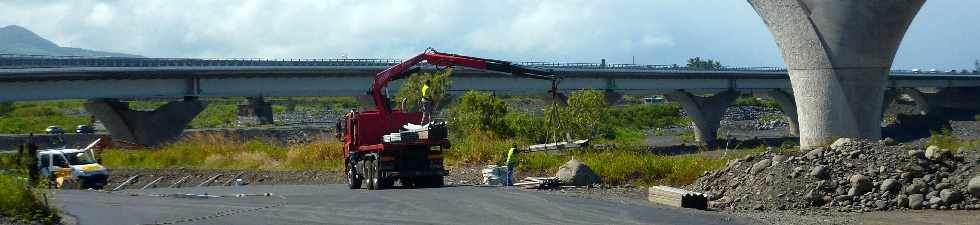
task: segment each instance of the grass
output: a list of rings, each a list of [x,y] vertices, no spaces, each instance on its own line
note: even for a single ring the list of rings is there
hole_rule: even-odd
[[[287,145],[272,144],[255,139],[246,141],[214,133],[192,135],[174,143],[163,146],[158,149],[136,150],[113,149],[105,150],[100,153],[103,164],[110,168],[147,168],[152,169],[175,168],[215,169],[295,170],[343,171],[343,159],[342,144],[331,138],[316,139],[308,143]]]
[[[23,164],[29,164],[29,160],[25,159],[21,162],[17,161],[18,156],[15,152],[14,154],[0,154],[0,216],[44,224],[53,224],[61,219],[55,210],[49,206],[45,196],[49,193],[44,192],[43,184],[33,184],[28,181],[26,168]]]
[[[753,97],[741,97],[735,100],[737,101],[733,105],[740,106],[753,106],[779,109],[778,103],[773,100]]]
[[[658,184],[681,185],[690,184],[698,178],[706,171],[716,170],[724,166],[728,160],[742,157],[748,154],[762,152],[765,148],[756,148],[744,150],[737,150],[720,157],[712,157],[699,154],[676,155],[672,156],[658,155],[651,154],[645,147],[637,145],[626,145],[612,149],[600,150],[589,149],[568,151],[564,154],[559,154],[544,152],[539,152],[522,155],[518,170],[525,171],[544,171],[550,173],[554,173],[558,167],[574,157],[587,165],[601,177],[604,184],[619,185],[630,183],[644,185]]]
[[[46,126],[60,126],[68,132],[74,129],[77,125],[90,124],[90,118],[76,114],[72,115],[73,111],[81,111],[82,106],[80,101],[43,101],[41,102],[22,102],[14,103],[11,107],[7,108],[0,118],[0,133],[44,133]]]
[[[0,205],[0,212],[3,216],[25,221],[37,222],[43,224],[53,224],[61,220],[55,209],[49,207],[43,189],[34,188],[23,178],[6,174],[0,174]]]
[[[951,134],[951,132],[948,128],[944,128],[939,131],[931,131],[931,135],[928,141],[927,140],[927,145],[934,145],[942,149],[948,149],[955,154],[959,154],[960,148],[969,149],[975,149],[980,146],[980,141],[973,141],[963,140]]]

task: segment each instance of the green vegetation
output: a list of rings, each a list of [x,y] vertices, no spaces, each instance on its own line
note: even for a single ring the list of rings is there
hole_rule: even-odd
[[[528,153],[521,156],[518,171],[541,171],[550,173],[571,158],[579,159],[588,165],[601,176],[606,184],[622,184],[629,183],[648,184],[663,183],[679,185],[692,182],[706,171],[720,168],[729,160],[751,153],[764,151],[763,147],[747,150],[739,150],[722,157],[711,157],[698,154],[674,156],[663,156],[651,154],[648,148],[638,143],[645,136],[640,130],[687,124],[688,120],[681,116],[680,107],[675,104],[648,104],[611,108],[606,105],[601,91],[585,90],[573,92],[569,97],[569,107],[556,108],[552,106],[546,109],[543,116],[509,112],[500,100],[488,93],[469,92],[464,95],[457,105],[452,108],[453,116],[451,123],[453,148],[447,153],[447,163],[453,166],[480,164],[503,164],[506,150],[513,146],[525,146],[555,139],[549,136],[559,131],[568,132],[574,138],[593,138],[594,142],[611,144],[616,147],[608,149],[579,149],[559,153],[551,152]],[[550,117],[554,115],[563,123],[560,130]]]
[[[705,60],[699,57],[693,57],[695,58],[690,58],[687,63],[687,67],[689,68],[696,69],[718,69],[722,68],[721,62],[708,59]]]
[[[341,171],[343,167],[343,159],[342,144],[333,139],[319,139],[303,144],[298,144],[286,146],[264,142],[260,140],[250,140],[246,141],[228,137],[221,134],[198,134],[183,139],[177,142],[152,150],[135,150],[113,149],[101,151],[100,155],[103,164],[110,168],[149,168],[153,169],[168,168],[228,169],[288,170],[308,170]]]
[[[8,103],[0,104],[0,133],[44,133],[46,126],[59,126],[67,130],[72,130],[75,126],[85,124],[90,125],[90,118],[76,114],[69,114],[73,111],[80,111],[83,104],[79,101],[40,101],[38,102],[26,102]]]
[[[950,129],[944,128],[940,131],[930,131],[931,135],[927,143],[928,146],[934,145],[942,149],[947,149],[955,154],[959,153],[960,148],[969,149],[975,149],[980,147],[980,141],[974,141],[962,140],[956,136],[952,135]]]
[[[418,104],[421,100],[421,91],[423,84],[427,81],[429,81],[429,95],[430,100],[436,103],[442,103],[451,85],[451,81],[448,77],[452,74],[453,68],[447,68],[447,69],[433,73],[419,73],[411,75],[404,81],[393,99],[392,99],[397,107],[404,99],[405,103],[404,109],[408,111],[413,111],[417,110]]]
[[[235,127],[235,123],[238,119],[238,108],[237,104],[223,103],[225,104],[211,104],[191,121],[187,128],[212,128]]]
[[[752,97],[741,97],[735,100],[737,101],[733,105],[740,106],[755,106],[760,107],[780,109],[778,104],[774,100]]]
[[[43,224],[52,224],[61,220],[55,209],[49,207],[46,197],[48,193],[45,192],[44,184],[33,184],[28,181],[26,168],[34,162],[26,156],[18,157],[18,154],[0,154],[0,194],[0,216],[13,218],[18,220],[36,222]]]

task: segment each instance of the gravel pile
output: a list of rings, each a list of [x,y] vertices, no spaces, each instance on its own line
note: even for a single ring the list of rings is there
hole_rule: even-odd
[[[742,129],[767,130],[789,127],[784,114],[779,109],[753,106],[732,106],[727,108],[725,113],[721,122],[722,126],[730,126]],[[753,121],[750,123],[738,123],[741,121]]]
[[[280,113],[274,113],[273,116],[274,121],[288,125],[318,123],[333,123],[346,112],[335,112],[328,109],[299,109],[295,110],[286,110]]]
[[[707,194],[711,201],[710,206],[718,209],[758,210],[819,209],[846,212],[863,212],[896,209],[936,209],[943,210],[980,209],[980,151],[963,149],[956,156],[948,150],[932,146],[926,148],[897,144],[890,140],[877,142],[854,140],[842,138],[828,148],[819,148],[803,153],[784,153],[766,152],[731,161],[721,170],[709,172],[685,188]]]

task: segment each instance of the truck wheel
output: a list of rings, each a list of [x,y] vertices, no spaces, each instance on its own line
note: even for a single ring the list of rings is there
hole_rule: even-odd
[[[379,189],[379,185],[378,168],[374,160],[372,160],[367,163],[369,166],[370,170],[368,171],[369,183],[369,189],[374,190],[375,190]]]
[[[400,178],[401,185],[406,188],[412,188],[415,186],[414,177],[402,177],[404,178]]]
[[[347,179],[349,186],[350,189],[357,189],[361,188],[362,182],[361,178],[357,177],[357,175],[355,167],[352,167],[347,170]]]
[[[384,177],[382,174],[381,167],[381,161],[379,160],[375,160],[373,164],[374,168],[374,174],[376,182],[376,189],[381,190],[379,189],[384,189],[389,188],[393,185],[394,181],[393,179]]]
[[[428,183],[428,187],[438,188],[444,186],[444,177],[442,176],[430,176],[432,177],[427,177],[429,178]]]

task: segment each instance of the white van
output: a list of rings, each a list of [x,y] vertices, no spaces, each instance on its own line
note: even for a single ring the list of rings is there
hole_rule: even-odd
[[[66,177],[76,177],[81,183],[81,188],[86,189],[90,188],[95,189],[101,189],[107,184],[108,174],[108,169],[98,163],[92,150],[76,149],[46,149],[38,152],[38,167],[42,176],[52,178],[56,180],[62,180]]]

